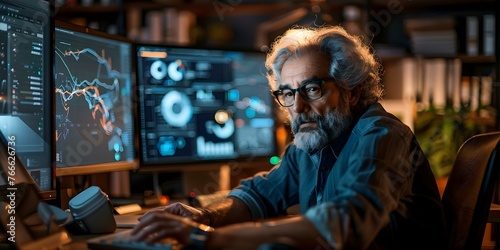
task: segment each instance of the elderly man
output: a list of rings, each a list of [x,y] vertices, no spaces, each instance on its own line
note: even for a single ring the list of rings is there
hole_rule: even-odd
[[[256,249],[268,242],[280,242],[297,249],[446,249],[446,231],[441,203],[436,183],[428,162],[411,130],[394,116],[385,111],[378,102],[383,94],[380,79],[381,67],[368,47],[356,37],[350,35],[339,26],[313,29],[295,28],[288,31],[273,44],[266,61],[267,75],[271,90],[279,103],[289,114],[294,140],[285,151],[280,164],[268,172],[245,180],[224,199],[200,209],[180,204],[174,204],[144,215],[132,232],[135,239],[151,243],[165,237],[174,237],[182,243],[200,249]],[[288,208],[295,205],[300,205],[300,215],[284,217]]]

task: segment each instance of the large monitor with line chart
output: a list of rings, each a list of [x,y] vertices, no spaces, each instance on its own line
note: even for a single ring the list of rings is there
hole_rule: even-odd
[[[110,35],[88,28],[56,21],[54,57],[55,101],[56,171],[58,176],[96,173],[132,169],[136,168],[134,144],[135,139],[133,99],[133,64],[132,43],[124,38]]]

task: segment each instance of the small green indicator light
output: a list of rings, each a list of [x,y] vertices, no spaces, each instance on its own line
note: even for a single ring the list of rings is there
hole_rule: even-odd
[[[276,165],[276,164],[280,163],[280,159],[281,161],[280,157],[276,156],[274,156],[270,158],[270,162],[272,165]]]

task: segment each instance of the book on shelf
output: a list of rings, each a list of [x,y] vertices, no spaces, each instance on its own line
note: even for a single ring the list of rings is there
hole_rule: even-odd
[[[491,14],[488,14],[483,16],[483,54],[489,56],[494,56],[495,54],[495,15]]]
[[[479,54],[479,21],[477,16],[467,16],[466,19],[466,54],[470,56],[475,56]]]
[[[409,18],[404,21],[405,31],[410,38],[412,51],[414,54],[426,56],[455,56],[457,52],[457,35],[455,29],[456,22],[454,18],[446,16],[447,17],[419,18]]]

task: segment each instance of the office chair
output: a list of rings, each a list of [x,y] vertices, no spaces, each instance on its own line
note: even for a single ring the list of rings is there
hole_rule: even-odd
[[[442,197],[442,201],[450,235],[449,242],[450,249],[481,249],[483,238],[494,191],[498,181],[500,165],[500,132],[492,132],[473,136],[464,142],[457,153],[456,158]]]

